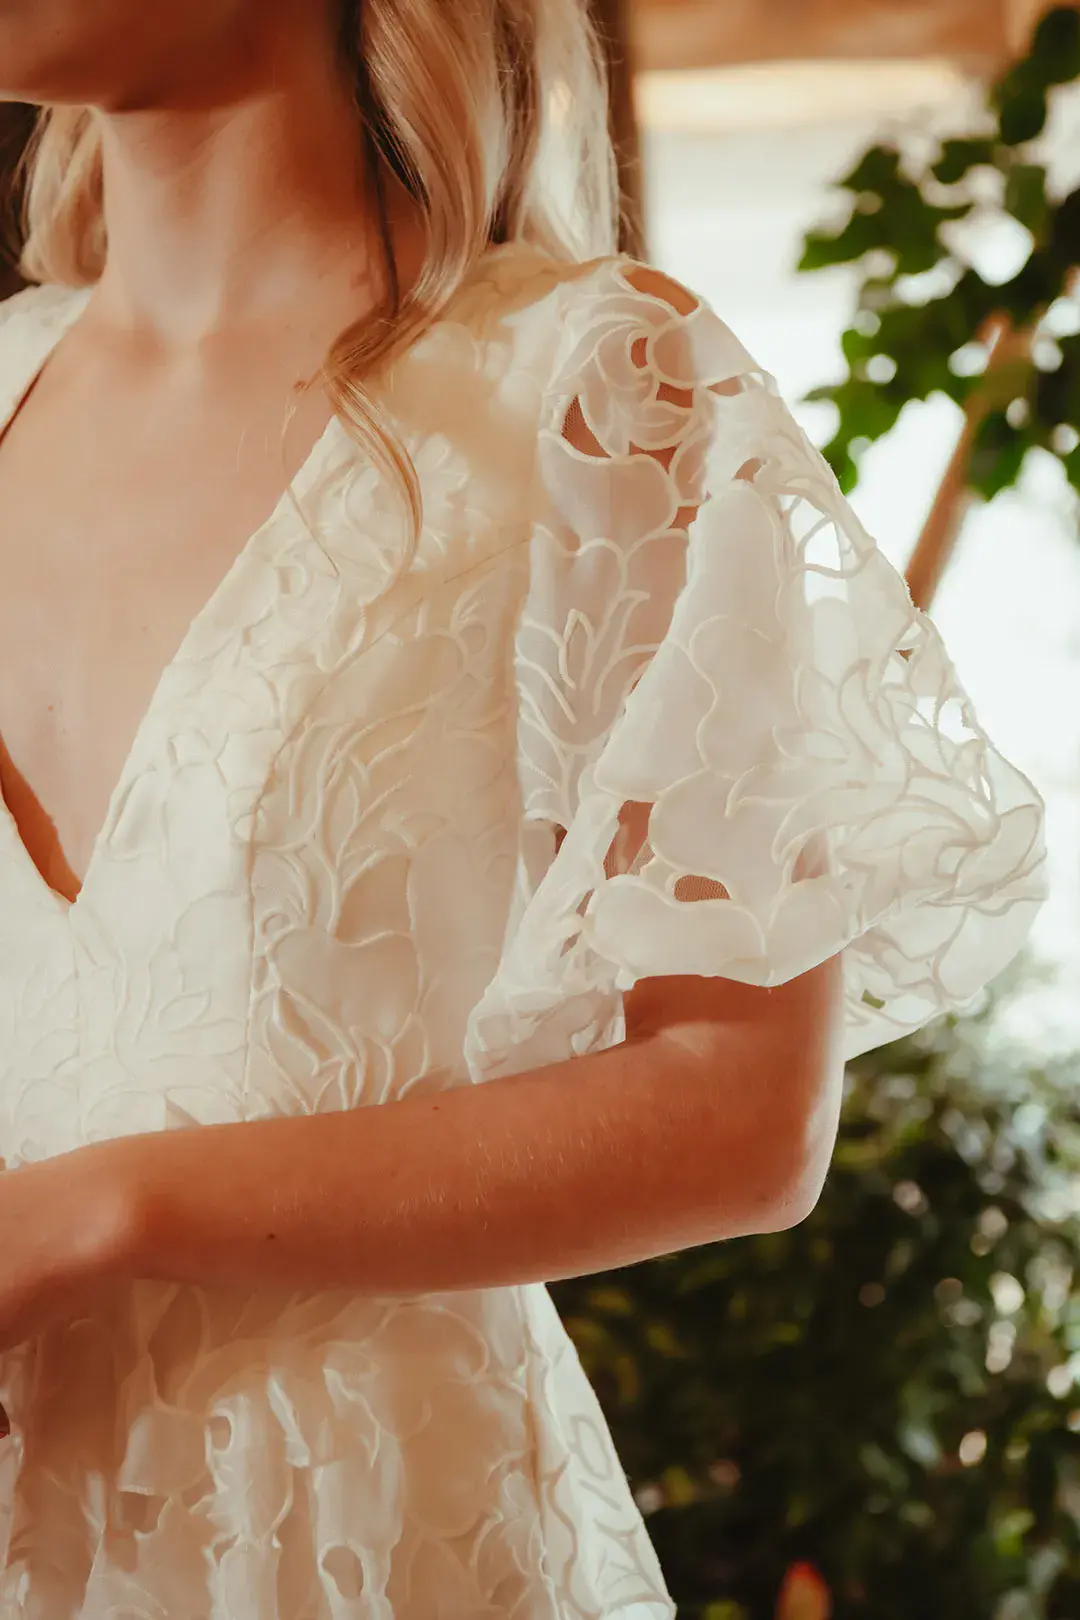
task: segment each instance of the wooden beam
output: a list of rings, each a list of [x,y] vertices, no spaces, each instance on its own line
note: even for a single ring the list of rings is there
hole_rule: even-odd
[[[1005,0],[1006,30],[1009,47],[1013,55],[1021,55],[1026,51],[1033,31],[1041,16],[1058,4],[1080,6],[1080,0]]]
[[[1013,24],[1006,10],[1027,0],[722,0],[638,0],[632,12],[634,56],[643,69],[679,69],[759,61],[838,58],[943,58],[979,74],[993,72],[1009,52]]]

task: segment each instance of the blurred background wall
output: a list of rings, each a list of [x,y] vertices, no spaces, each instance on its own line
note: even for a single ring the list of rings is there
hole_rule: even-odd
[[[647,70],[786,59],[856,58],[860,59],[945,58],[972,72],[992,72],[1020,39],[1026,38],[1041,0],[638,0],[634,18],[634,37],[641,66]]]

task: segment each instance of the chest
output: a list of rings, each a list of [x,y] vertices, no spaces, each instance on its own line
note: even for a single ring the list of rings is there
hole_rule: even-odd
[[[331,477],[305,506],[332,556],[326,559],[298,524],[281,517],[264,531],[187,633],[183,656],[170,661],[90,850],[77,903],[63,909],[48,895],[4,828],[0,852],[0,1150],[65,1151],[92,1117],[94,1130],[160,1129],[162,1099],[174,1101],[189,1123],[384,1100],[421,1081],[436,1087],[462,1071],[466,1021],[496,969],[518,881],[518,802],[511,644],[524,582],[525,549],[484,540],[484,554],[472,557],[474,530],[447,500],[439,537],[423,547],[421,568],[381,597],[369,537],[379,526],[378,502],[346,477],[340,489]],[[343,506],[355,514],[348,525],[333,522]],[[438,511],[438,483],[424,484]],[[5,1126],[5,1095],[16,1098]]]
[[[267,520],[330,415],[319,394],[302,399],[282,450],[282,428],[290,396],[285,380],[216,397],[175,388],[167,396],[117,387],[103,410],[74,368],[46,367],[32,386],[33,409],[16,409],[0,442],[0,784],[30,855],[48,881],[70,897],[84,872],[114,785],[164,668],[254,532]]]

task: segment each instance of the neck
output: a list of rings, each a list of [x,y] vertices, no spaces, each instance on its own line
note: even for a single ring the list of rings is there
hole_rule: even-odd
[[[225,96],[202,81],[201,104],[101,111],[107,262],[95,298],[98,314],[111,325],[184,347],[221,331],[262,327],[300,308],[364,308],[382,291],[382,258],[373,179],[366,167],[360,119],[340,71],[322,42],[298,42],[294,34],[275,51],[272,36],[262,43],[271,58],[247,64]]]

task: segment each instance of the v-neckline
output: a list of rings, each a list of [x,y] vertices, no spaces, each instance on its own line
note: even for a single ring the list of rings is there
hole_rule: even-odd
[[[165,685],[176,666],[187,658],[227,592],[267,535],[277,530],[287,518],[298,520],[297,509],[318,481],[333,452],[351,439],[335,412],[267,517],[243,540],[224,573],[188,623],[173,654],[162,667],[135,730],[107,804],[105,816],[95,836],[78,892],[72,900],[51,886],[32,857],[0,787],[0,820],[5,824],[37,890],[62,918],[72,922],[84,904],[102,857],[122,796],[127,791],[141,746],[157,715]],[[42,320],[28,307],[24,319],[41,321],[27,341],[28,363],[8,375],[4,349],[5,333],[0,328],[0,441],[4,436],[61,341],[87,305],[92,289],[51,287],[54,296],[69,299],[58,315],[49,309]],[[495,264],[520,252],[532,257],[537,251],[524,243],[508,242],[485,250],[424,335],[454,322],[458,317],[460,302]],[[44,295],[47,285],[30,290],[30,296]],[[10,316],[13,329],[18,318],[14,310]]]
[[[157,712],[165,685],[176,666],[188,656],[222,599],[267,533],[278,529],[287,514],[295,515],[294,500],[300,504],[317,481],[332,449],[339,445],[346,433],[337,415],[333,414],[310,448],[304,460],[263,521],[242,540],[227,568],[188,622],[174,651],[163,665],[136,724],[133,735],[108,800],[104,818],[95,835],[79,889],[72,900],[51,885],[32,856],[0,785],[0,815],[36,888],[61,916],[71,922],[79,911],[98,867],[123,794],[127,791],[134,763]],[[29,368],[18,364],[8,373],[9,358],[4,355],[4,334],[0,329],[0,436],[2,440],[62,340],[88,304],[90,289],[63,289],[70,294],[70,302],[57,314],[51,311],[27,341]],[[32,321],[35,315],[28,309],[25,318]],[[18,317],[11,311],[12,327]]]

